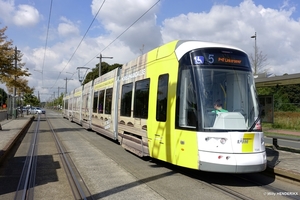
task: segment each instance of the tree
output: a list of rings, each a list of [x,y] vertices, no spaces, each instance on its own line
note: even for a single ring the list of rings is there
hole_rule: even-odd
[[[7,27],[3,27],[5,28],[0,29],[0,81],[1,83],[5,83],[8,88],[16,87],[17,88],[24,89],[24,90],[28,89],[28,86],[23,84],[26,83],[27,85],[27,82],[22,82],[18,81],[18,78],[31,75],[28,71],[29,70],[22,67],[26,64],[21,62],[23,54],[19,51],[18,51],[16,47],[13,47],[13,43],[12,40],[7,40],[7,36],[5,34],[6,29],[7,31]]]
[[[7,94],[1,87],[0,90],[0,104],[2,105],[6,102],[7,98]]]
[[[277,112],[278,110],[285,111],[296,111],[297,109],[297,104],[299,108],[300,100],[300,98],[298,94],[300,93],[300,84],[295,84],[293,85],[287,85],[277,86],[265,87],[257,88],[258,95],[273,95],[274,99],[274,108]]]
[[[99,77],[99,64],[96,64],[96,67],[92,69],[92,71],[87,74],[84,81],[83,80],[83,84],[85,84]],[[112,71],[114,69],[122,66],[123,65],[119,64],[116,63],[112,65],[107,64],[109,63],[103,62],[101,64],[101,73],[102,75],[109,72],[110,71]]]
[[[34,95],[32,94],[34,93],[25,93],[23,96],[23,101],[24,103],[22,104],[27,105],[37,106],[41,103],[40,102],[36,96]]]
[[[21,95],[25,93],[32,93],[34,92],[34,88],[30,88],[28,85],[28,80],[27,80],[23,77],[17,77],[16,80],[18,84],[18,87],[16,87],[16,93],[17,95]],[[13,93],[13,88],[7,86],[7,89],[9,93]]]
[[[267,59],[267,55],[263,54],[263,52],[259,50],[259,48],[256,44],[254,47],[254,57],[251,53],[250,56],[250,60],[251,64],[253,67],[253,74],[256,74],[267,73],[269,69],[266,69],[267,62],[266,64]]]

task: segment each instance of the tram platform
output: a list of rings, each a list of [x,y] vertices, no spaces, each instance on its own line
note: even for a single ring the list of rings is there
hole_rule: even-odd
[[[0,163],[1,165],[2,161],[10,150],[11,150],[13,146],[27,129],[30,127],[32,120],[33,122],[34,116],[32,115],[24,115],[23,117],[19,117],[15,119],[2,120],[0,123]]]
[[[265,173],[269,173],[270,175],[277,176],[275,175],[283,176],[287,178],[295,180],[300,182],[300,153],[291,152],[287,151],[283,151],[275,148],[274,149],[272,145],[266,144],[267,154],[267,170],[265,170]],[[24,117],[20,117],[15,119],[9,120],[4,120],[0,122],[2,130],[0,130],[0,165],[8,152],[12,149],[13,145],[17,142],[18,138],[22,135],[31,124],[34,118],[33,115],[24,115]],[[272,130],[275,132],[288,135],[290,134],[300,136],[300,132],[293,132],[282,130]]]

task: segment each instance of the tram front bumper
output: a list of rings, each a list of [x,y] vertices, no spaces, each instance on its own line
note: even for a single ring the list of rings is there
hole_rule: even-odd
[[[249,173],[260,172],[265,170],[267,165],[267,159],[266,152],[252,153],[230,154],[212,152],[208,152],[200,151],[199,154],[200,159],[199,160],[199,170],[204,171],[216,172],[227,173]]]

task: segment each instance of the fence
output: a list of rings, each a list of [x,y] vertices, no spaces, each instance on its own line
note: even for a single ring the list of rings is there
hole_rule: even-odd
[[[7,111],[5,110],[1,110],[0,113],[0,121],[4,121],[3,120],[7,119]]]

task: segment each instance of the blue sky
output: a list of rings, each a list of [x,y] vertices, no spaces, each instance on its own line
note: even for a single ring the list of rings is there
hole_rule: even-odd
[[[103,60],[111,64],[116,63],[122,64],[164,43],[177,39],[188,39],[208,41],[230,44],[245,50],[250,56],[254,54],[254,40],[250,38],[257,31],[257,45],[259,49],[267,58],[264,69],[276,75],[300,73],[300,15],[299,0],[246,0],[242,1],[232,0],[140,0],[51,0],[0,0],[0,27],[8,26],[6,34],[23,53],[23,61],[32,74],[28,79],[30,87],[35,87],[35,95],[39,91],[43,102],[52,98],[55,92],[57,97],[58,87],[65,87],[65,78],[72,79],[68,83],[68,92],[79,86],[76,68],[82,66],[93,68],[99,61],[96,57],[101,53],[105,56],[113,56],[113,59]],[[52,2],[50,24],[48,25],[51,1]],[[134,23],[139,18],[138,22]]]

